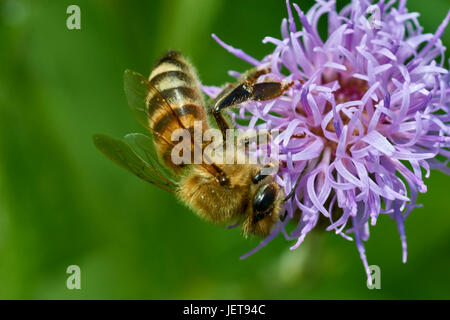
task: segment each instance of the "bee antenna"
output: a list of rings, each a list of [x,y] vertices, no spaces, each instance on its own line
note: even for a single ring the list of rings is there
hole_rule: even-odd
[[[295,195],[295,192],[301,180],[302,176],[302,174],[300,174],[294,186],[286,197],[284,198],[283,203],[287,202],[287,201]]]

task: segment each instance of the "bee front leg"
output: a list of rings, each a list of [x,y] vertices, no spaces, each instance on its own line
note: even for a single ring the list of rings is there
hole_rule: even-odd
[[[270,142],[271,135],[269,131],[258,131],[256,134],[243,136],[239,141],[238,139],[238,144],[246,149],[249,148],[252,143],[256,143],[257,146],[268,144],[269,140]]]

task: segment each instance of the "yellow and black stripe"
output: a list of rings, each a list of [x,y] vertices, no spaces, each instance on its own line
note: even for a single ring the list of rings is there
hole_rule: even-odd
[[[172,141],[172,132],[177,129],[181,128],[180,122],[193,135],[194,121],[202,121],[202,133],[208,129],[207,118],[203,100],[200,89],[200,84],[195,71],[191,64],[185,60],[181,54],[175,51],[169,51],[156,63],[150,75],[149,80],[151,83],[161,94],[170,105],[174,112],[170,112],[167,108],[158,107],[158,96],[148,97],[151,108],[149,108],[149,122],[152,130],[158,134],[155,138],[157,149],[161,157],[167,165],[177,172],[181,167],[173,164],[171,160],[171,155],[173,144],[167,143],[167,141]]]

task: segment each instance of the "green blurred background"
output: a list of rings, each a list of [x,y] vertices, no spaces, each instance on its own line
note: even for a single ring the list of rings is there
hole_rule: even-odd
[[[243,261],[238,258],[257,244],[259,240],[244,240],[237,230],[227,230],[202,222],[167,193],[138,179],[108,160],[93,146],[92,135],[100,132],[118,138],[129,132],[144,132],[127,108],[122,81],[123,72],[127,67],[147,75],[156,58],[169,48],[182,50],[197,67],[204,84],[217,85],[230,80],[226,70],[246,70],[249,66],[219,47],[209,36],[214,32],[225,41],[260,59],[274,47],[260,43],[265,35],[280,37],[281,19],[287,15],[284,1],[233,0],[113,1],[38,0],[28,1],[0,1],[0,298],[7,299],[107,299],[245,299],[450,298],[450,231],[449,178],[435,171],[428,181],[429,192],[418,199],[425,207],[414,211],[406,221],[408,244],[408,264],[401,264],[401,245],[395,224],[386,215],[380,218],[366,246],[369,263],[381,266],[381,290],[367,290],[365,275],[355,244],[331,233],[310,234],[301,248],[291,253],[288,248],[292,244],[279,237],[258,253]],[[434,32],[449,8],[447,0],[434,1],[425,7],[421,0],[409,0],[409,10],[421,12],[420,21],[426,32]],[[66,268],[73,263],[81,267],[81,290],[68,290]],[[72,3],[81,7],[81,30],[68,30],[66,9]],[[311,1],[301,1],[301,7],[306,11],[311,5]],[[450,33],[447,29],[443,41],[450,46]]]

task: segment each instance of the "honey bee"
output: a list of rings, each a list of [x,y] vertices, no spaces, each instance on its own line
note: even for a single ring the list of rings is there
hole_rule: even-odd
[[[251,100],[256,101],[273,99],[283,94],[290,85],[284,85],[279,82],[268,82],[255,83],[259,76],[268,70],[255,70],[248,73],[238,84],[229,84],[206,108],[200,89],[200,83],[193,67],[181,54],[175,51],[169,51],[156,63],[148,79],[134,71],[126,70],[124,74],[124,87],[129,105],[141,123],[149,130],[151,137],[136,133],[126,135],[123,141],[99,134],[94,135],[94,143],[103,154],[122,167],[148,182],[177,195],[179,199],[203,219],[216,224],[226,224],[239,223],[242,227],[243,235],[267,236],[279,220],[284,200],[284,192],[275,181],[273,175],[263,174],[263,169],[267,167],[260,164],[225,164],[203,161],[199,164],[175,164],[170,157],[175,145],[171,138],[174,131],[178,129],[193,130],[195,121],[201,122],[203,131],[211,127],[208,121],[208,114],[214,118],[224,137],[229,126],[221,111],[229,107],[237,107],[240,103]],[[244,153],[237,157],[246,157]]]

